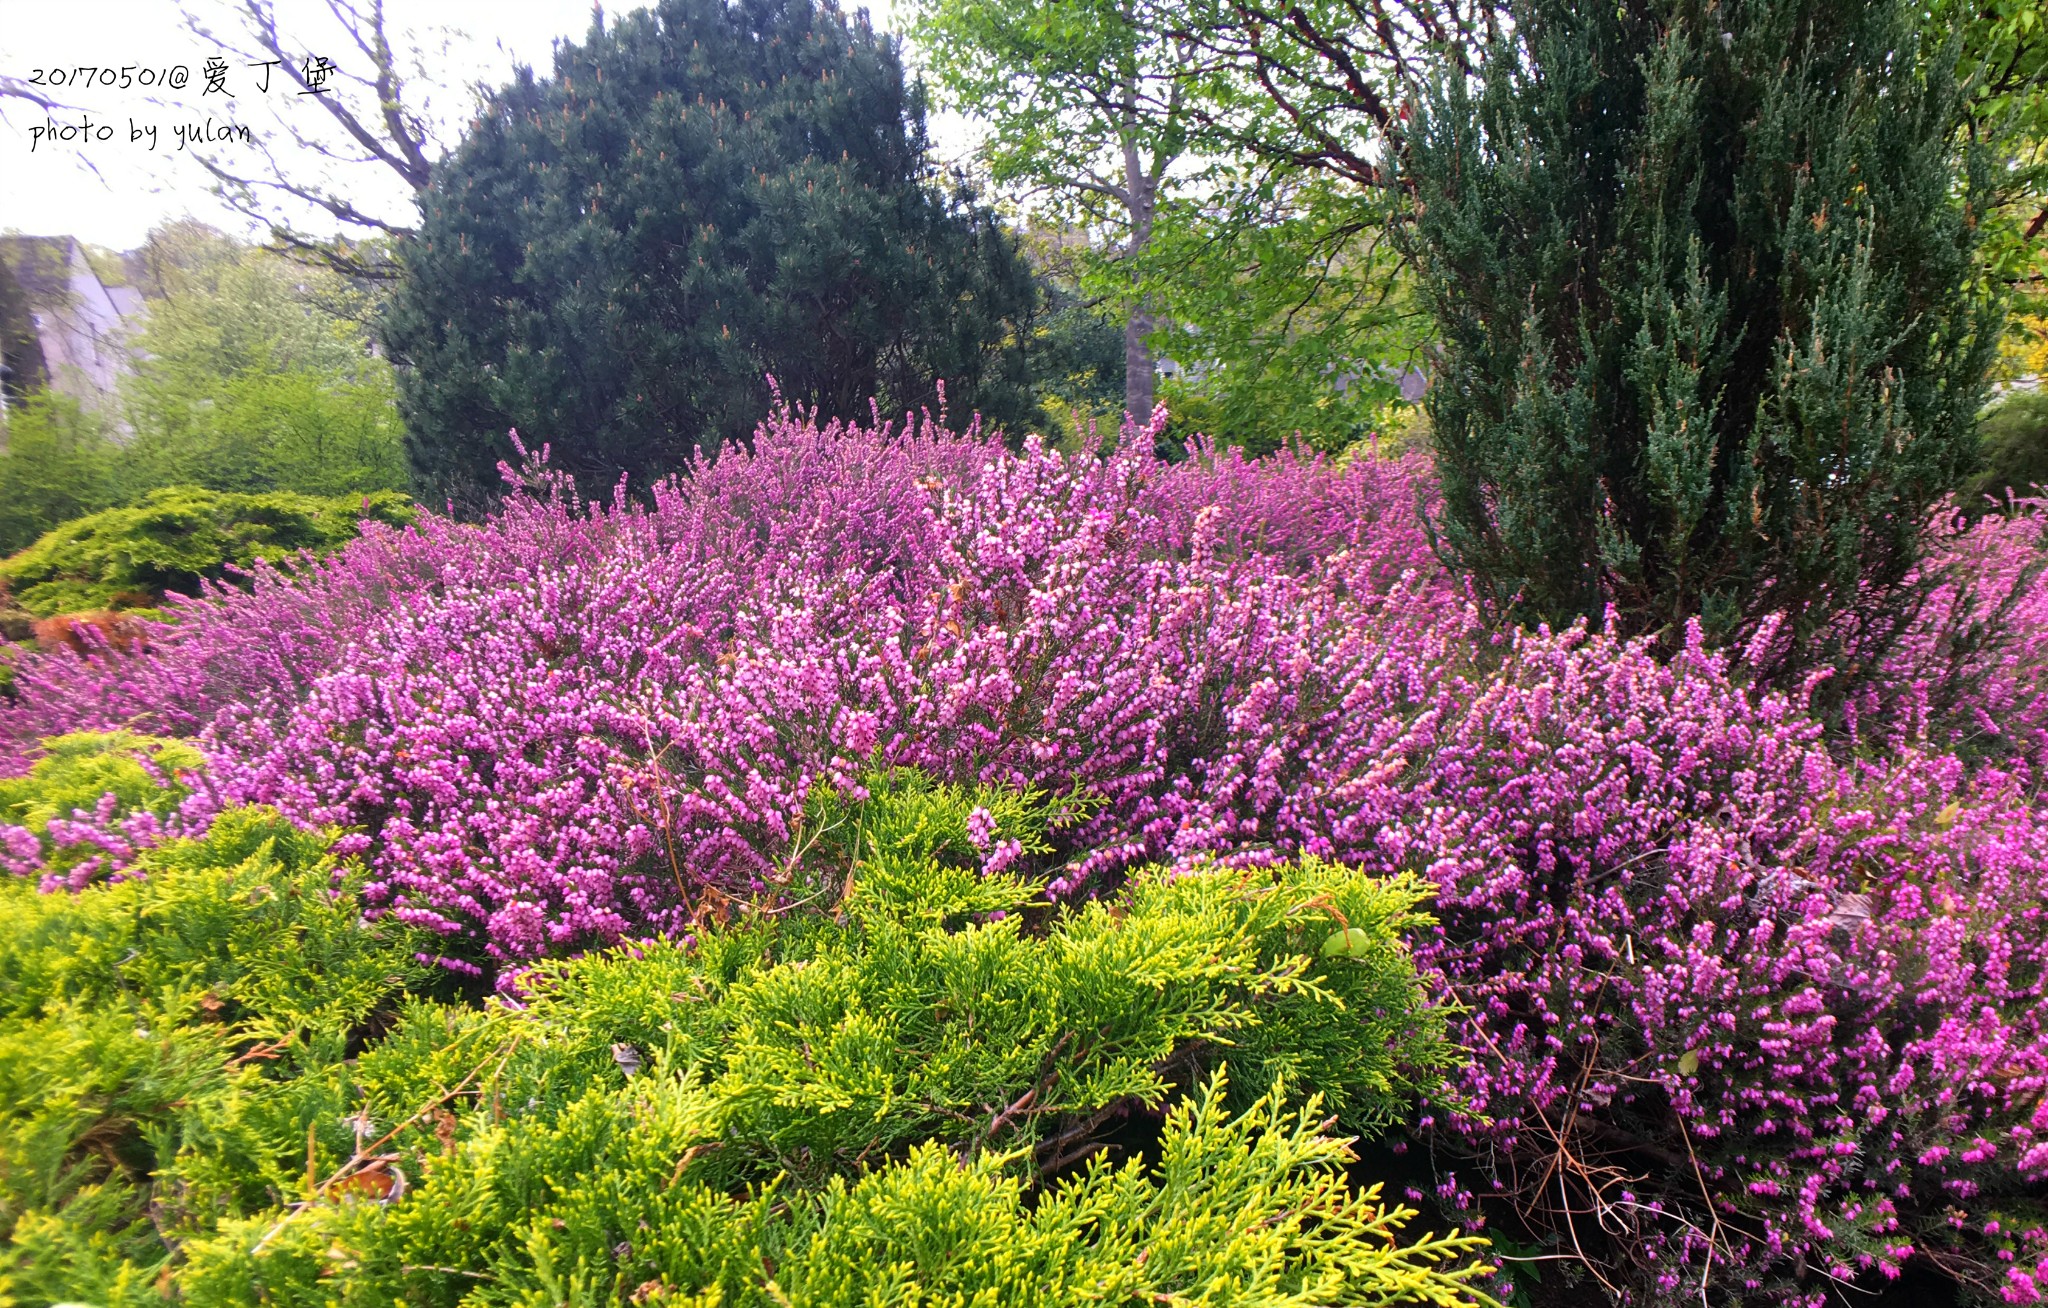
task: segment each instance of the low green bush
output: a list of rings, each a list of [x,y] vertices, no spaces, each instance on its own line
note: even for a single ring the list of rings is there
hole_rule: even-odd
[[[169,593],[194,594],[202,579],[220,580],[263,559],[282,561],[302,551],[324,554],[354,539],[362,519],[400,527],[414,522],[417,511],[408,497],[389,490],[324,499],[288,492],[237,495],[181,486],[153,491],[135,505],[102,511],[61,525],[0,564],[0,579],[23,609],[40,616],[113,608],[147,608]]]
[[[1418,886],[1374,881],[1329,864],[1139,876],[1117,901],[1054,910],[1026,878],[975,875],[967,815],[984,805],[1007,838],[1028,838],[1045,811],[895,776],[850,811],[827,814],[807,883],[837,907],[825,913],[747,914],[680,940],[650,941],[529,971],[521,1009],[459,1019],[422,1007],[356,1067],[370,1120],[393,1133],[289,1208],[231,1223],[196,1247],[183,1291],[193,1304],[1040,1303],[1205,1301],[1250,1304],[1474,1302],[1470,1240],[1428,1238],[1403,1248],[1391,1236],[1411,1215],[1346,1187],[1347,1148],[1316,1121],[1369,1130],[1398,1115],[1449,1054],[1398,936],[1417,921]],[[1099,1159],[1102,1128],[1123,1112],[1165,1111],[1155,1163]],[[398,1202],[375,1200],[349,1180],[367,1173],[417,1178]]]
[[[74,894],[39,894],[31,880],[0,882],[0,1302],[36,1305],[68,1300],[108,1304],[155,1300],[183,1239],[229,1217],[274,1206],[311,1157],[346,1155],[356,1142],[345,1123],[343,1065],[349,1039],[420,972],[413,935],[395,922],[366,924],[321,834],[304,832],[266,810],[225,814],[204,840],[175,842],[144,853],[127,879]]]
[[[1472,1240],[1456,1236],[1398,1240],[1410,1213],[1346,1184],[1347,1145],[1318,1129],[1316,1100],[1290,1112],[1277,1091],[1234,1115],[1224,1109],[1221,1074],[1169,1111],[1155,1163],[1098,1164],[1029,1193],[1027,1182],[999,1156],[958,1154],[931,1141],[808,1189],[781,1181],[737,1189],[691,1175],[716,1148],[700,1099],[678,1084],[591,1096],[543,1129],[490,1126],[437,1163],[423,1192],[396,1203],[322,1202],[298,1220],[236,1222],[203,1246],[183,1289],[190,1304],[690,1305],[694,1308],[836,1308],[840,1305],[974,1305],[1055,1308],[1093,1304],[1203,1304],[1298,1308],[1314,1305],[1477,1304]]]
[[[1422,890],[1321,863],[1139,875],[1116,900],[1055,908],[1032,878],[982,871],[971,836],[980,824],[1030,847],[1059,810],[1034,798],[944,787],[902,774],[872,779],[864,801],[821,801],[795,884],[818,897],[784,913],[705,900],[694,933],[543,964],[512,980],[513,997],[479,1006],[424,997],[410,932],[364,920],[322,841],[253,811],[222,818],[208,839],[152,850],[131,880],[60,897],[11,888],[0,987],[24,997],[0,1009],[0,1077],[7,1077],[4,1300],[217,1304],[711,1304],[1481,1303],[1474,1239],[1401,1235],[1412,1214],[1348,1184],[1344,1138],[1402,1116],[1419,1086],[1434,1089],[1451,1053],[1399,937],[1417,922]],[[84,1088],[39,1106],[32,1084]]]

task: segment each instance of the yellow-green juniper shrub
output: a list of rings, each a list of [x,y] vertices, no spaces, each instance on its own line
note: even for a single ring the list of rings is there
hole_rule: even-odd
[[[70,1299],[105,1304],[151,1301],[181,1239],[226,1217],[279,1203],[311,1150],[344,1156],[353,1149],[341,1073],[348,1041],[422,971],[411,959],[422,943],[396,922],[365,923],[344,870],[326,855],[329,836],[299,829],[266,809],[223,814],[203,840],[175,842],[144,852],[126,879],[71,893],[40,893],[32,878],[0,883],[0,1301],[38,1304]]]
[[[0,576],[23,609],[39,616],[121,607],[147,613],[168,593],[196,594],[202,580],[222,581],[262,559],[286,563],[303,551],[323,555],[355,539],[363,519],[400,527],[413,523],[417,513],[409,497],[387,490],[325,498],[283,491],[254,494],[217,492],[194,486],[176,486],[154,490],[135,503],[64,522],[0,564]]]
[[[75,1106],[43,1151],[80,1171],[77,1184],[16,1198],[0,1296],[128,1305],[170,1294],[191,1305],[1058,1304],[1188,1301],[1253,1306],[1480,1303],[1476,1240],[1406,1234],[1412,1214],[1346,1182],[1347,1136],[1399,1117],[1452,1056],[1400,939],[1421,918],[1418,883],[1376,881],[1316,860],[1263,869],[1152,870],[1111,901],[1057,907],[1021,872],[980,875],[975,830],[1034,849],[1065,809],[1046,800],[892,774],[869,779],[865,799],[819,798],[785,868],[800,905],[785,913],[737,907],[690,934],[542,964],[514,979],[514,997],[479,1006],[426,999],[409,961],[421,943],[386,923],[363,923],[316,837],[260,814],[229,815],[208,840],[152,851],[142,878],[68,897],[15,894],[7,911],[53,915],[29,934],[90,962],[61,996],[79,1026],[44,1080],[119,1079],[139,1059],[159,1097],[122,1116],[152,1123],[126,1167],[99,1163]],[[1132,1159],[1099,1151],[1105,1123],[1128,1112],[1161,1114],[1157,1146]],[[179,909],[131,913],[130,937],[94,945],[126,896]],[[30,1043],[51,1002],[0,1022]],[[280,916],[317,884],[320,911],[302,926]]]

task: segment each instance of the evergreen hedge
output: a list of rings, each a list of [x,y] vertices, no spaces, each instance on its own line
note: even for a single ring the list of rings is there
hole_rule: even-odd
[[[1677,648],[1689,618],[1781,686],[1826,667],[1825,698],[1848,696],[1876,667],[1932,582],[1919,565],[1931,514],[1977,460],[1976,418],[2001,319],[1974,260],[1987,160],[1965,131],[1954,49],[1928,46],[1917,11],[1897,0],[1845,5],[1802,0],[1670,0],[1607,6],[1524,0],[1474,79],[1451,73],[1425,106],[1409,144],[1419,287],[1443,338],[1428,401],[1442,490],[1440,543],[1499,611],[1561,629],[1580,617]]]

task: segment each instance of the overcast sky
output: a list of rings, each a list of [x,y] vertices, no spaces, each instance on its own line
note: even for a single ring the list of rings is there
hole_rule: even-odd
[[[0,72],[26,83],[38,68],[187,66],[191,79],[182,90],[98,85],[54,88],[48,93],[82,109],[54,116],[59,127],[90,123],[97,139],[112,127],[111,138],[84,143],[48,140],[46,117],[25,102],[0,99],[0,231],[69,235],[114,248],[134,248],[157,223],[190,215],[236,231],[248,226],[208,194],[208,176],[180,150],[175,131],[231,121],[246,126],[256,138],[291,151],[273,116],[281,109],[302,114],[309,105],[288,95],[274,72],[270,95],[256,89],[263,70],[243,67],[231,56],[225,88],[235,96],[202,95],[202,66],[217,50],[183,28],[178,0],[0,0]],[[584,36],[591,21],[591,0],[385,0],[389,27],[419,32],[424,48],[439,49],[445,28],[462,33],[434,63],[438,80],[452,89],[434,107],[452,123],[469,116],[459,88],[481,79],[501,83],[517,61],[546,70],[556,38]],[[281,30],[346,71],[363,71],[366,62],[328,18],[325,0],[277,0]],[[407,211],[404,189],[390,175],[369,167],[350,170],[348,186],[359,205],[397,218]],[[186,0],[185,5],[221,33],[237,29],[231,0]],[[878,26],[889,26],[890,4],[870,4]],[[608,15],[640,6],[612,0]],[[146,130],[157,127],[154,151]]]

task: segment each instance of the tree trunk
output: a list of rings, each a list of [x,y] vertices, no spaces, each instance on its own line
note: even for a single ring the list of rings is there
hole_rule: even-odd
[[[1125,335],[1125,409],[1132,419],[1141,424],[1149,421],[1154,405],[1156,362],[1145,338],[1153,328],[1153,319],[1141,295],[1134,293],[1129,307]],[[1129,219],[1129,235],[1124,256],[1133,266],[1149,244],[1156,207],[1158,180],[1144,168],[1133,135],[1127,135],[1124,143],[1125,169],[1125,194]]]
[[[1151,316],[1140,306],[1133,306],[1125,331],[1125,409],[1134,420],[1142,424],[1150,419],[1154,403],[1156,362],[1144,338],[1152,328]]]

